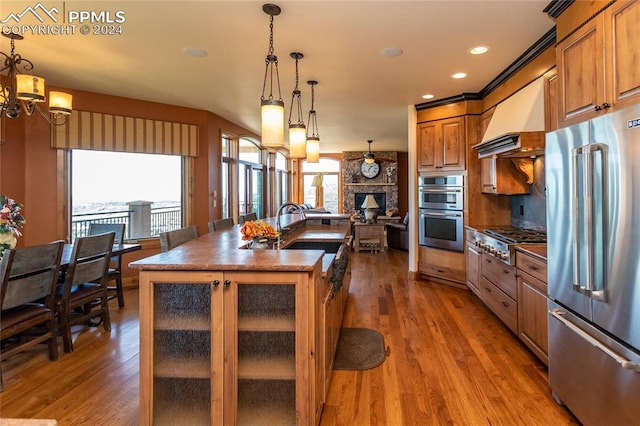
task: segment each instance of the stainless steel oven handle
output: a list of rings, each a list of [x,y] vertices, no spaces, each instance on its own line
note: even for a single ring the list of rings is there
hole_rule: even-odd
[[[607,347],[564,317],[565,313],[559,309],[553,308],[548,313],[558,320],[584,340],[600,350],[620,364],[623,369],[632,370],[640,373],[640,363],[631,361]]]
[[[425,216],[444,217],[462,217],[462,213],[449,213],[429,212],[420,212],[421,215]]]
[[[460,193],[463,191],[460,189],[452,189],[448,188],[444,189],[438,189],[422,188],[423,187],[419,188],[420,193],[421,192],[434,193],[440,193],[444,194],[449,193]]]

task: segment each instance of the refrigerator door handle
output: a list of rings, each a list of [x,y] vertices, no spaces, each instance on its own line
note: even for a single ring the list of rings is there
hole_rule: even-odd
[[[579,235],[581,235],[580,222],[580,212],[583,211],[580,204],[580,195],[579,184],[580,180],[579,173],[579,159],[583,154],[584,147],[572,148],[572,161],[570,195],[572,221],[573,225],[573,239],[572,243],[573,247],[572,256],[573,278],[573,289],[578,292],[585,293],[586,287],[581,284],[580,279],[580,246]]]
[[[634,362],[615,352],[590,335],[574,324],[564,316],[565,314],[561,309],[554,308],[549,311],[549,314],[559,321],[584,340],[600,350],[613,359],[624,369],[629,370],[633,370],[636,372],[640,373],[640,362]]]
[[[599,143],[593,143],[589,145],[589,185],[591,197],[588,206],[589,211],[601,211],[600,223],[594,223],[593,213],[590,213],[588,225],[588,229],[590,241],[588,247],[588,265],[595,265],[595,257],[594,253],[603,253],[604,247],[600,247],[596,248],[596,244],[602,245],[605,238],[604,231],[604,225],[606,221],[604,217],[607,211],[607,199],[608,195],[606,191],[607,185],[607,145]],[[596,275],[593,270],[591,270],[586,294],[592,298],[601,301],[605,301],[605,293],[607,274],[599,270]],[[600,190],[600,194],[596,194],[596,187],[593,181],[593,176],[600,176],[601,181]],[[595,156],[598,152],[601,157],[599,174],[595,174]],[[594,227],[597,225],[600,232],[596,238],[593,237]],[[601,206],[595,204],[597,200],[600,200]],[[593,284],[594,281],[598,284],[597,287]]]

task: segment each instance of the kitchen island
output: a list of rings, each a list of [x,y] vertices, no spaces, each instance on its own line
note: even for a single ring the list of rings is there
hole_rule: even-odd
[[[241,238],[240,226],[207,234],[168,251],[131,263],[130,267],[140,270],[140,424],[318,424],[332,369],[332,363],[350,279],[346,239],[351,234],[348,215],[308,215],[288,214],[280,217],[282,226],[290,229],[283,233],[279,249],[251,250]],[[263,220],[275,226],[275,218]]]

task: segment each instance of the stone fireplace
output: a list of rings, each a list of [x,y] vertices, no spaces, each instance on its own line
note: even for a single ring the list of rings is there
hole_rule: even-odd
[[[343,152],[342,169],[343,204],[343,212],[348,213],[360,212],[360,206],[367,194],[372,194],[380,206],[379,215],[384,215],[388,209],[398,209],[397,164],[397,152],[373,152],[380,167],[380,174],[371,180],[363,177],[360,170],[364,152],[357,152]]]

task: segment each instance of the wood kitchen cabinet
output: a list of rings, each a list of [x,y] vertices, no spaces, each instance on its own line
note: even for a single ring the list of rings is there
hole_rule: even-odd
[[[637,62],[640,51],[640,1],[617,1],[559,43],[556,50],[557,59],[558,81],[559,119],[561,127],[590,119],[602,114],[640,102],[640,69]]]
[[[540,258],[516,249],[516,257],[518,292],[518,323],[519,337],[532,352],[546,364],[548,364],[548,351],[547,310],[547,271],[546,262]]]
[[[141,271],[140,298],[140,364],[141,396],[140,421],[141,425],[160,424],[288,424],[309,425],[318,423],[323,394],[314,387],[323,368],[321,356],[316,356],[315,341],[320,332],[315,326],[321,314],[314,306],[316,290],[322,288],[320,264],[313,272]]]
[[[481,296],[480,287],[480,271],[481,253],[474,243],[470,241],[466,241],[467,265],[467,285],[471,291],[479,297]]]
[[[482,193],[493,194],[504,194],[509,195],[526,194],[530,193],[530,186],[527,182],[527,176],[518,170],[509,158],[481,158],[481,165]]]
[[[417,134],[419,151],[419,162],[418,166],[420,171],[461,171],[465,170],[466,145],[465,130],[465,117],[463,116],[427,122],[418,124]]]
[[[480,283],[481,299],[514,333],[518,334],[518,315],[516,271],[516,267],[505,263],[486,253],[481,253],[481,274]]]

